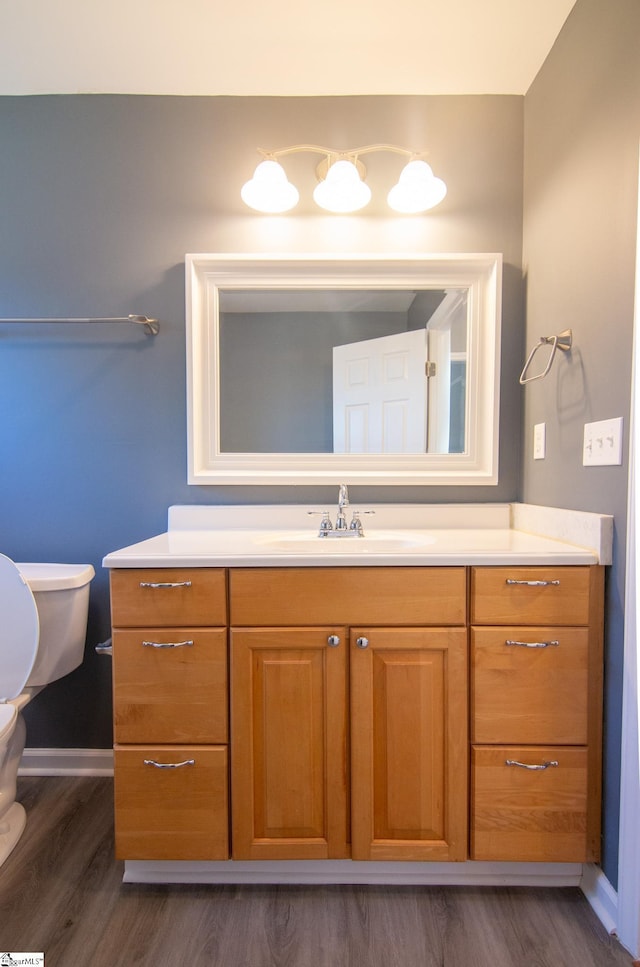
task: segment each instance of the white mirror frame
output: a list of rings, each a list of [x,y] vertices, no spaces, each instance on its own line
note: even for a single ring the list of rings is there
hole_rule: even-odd
[[[342,482],[373,485],[492,485],[498,482],[498,452],[502,255],[488,254],[361,255],[307,254],[187,254],[186,259],[186,295],[188,458],[188,483],[198,485],[249,484],[336,484]],[[458,454],[228,453],[220,451],[219,393],[219,291],[232,289],[303,288],[468,288],[469,328],[466,415],[468,451]]]

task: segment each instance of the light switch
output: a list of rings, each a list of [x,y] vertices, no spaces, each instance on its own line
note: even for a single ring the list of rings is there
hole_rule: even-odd
[[[584,429],[583,456],[583,466],[622,465],[622,444],[623,418],[612,419],[585,424]]]
[[[534,426],[534,434],[533,457],[534,460],[544,459],[546,455],[546,423],[541,423]]]

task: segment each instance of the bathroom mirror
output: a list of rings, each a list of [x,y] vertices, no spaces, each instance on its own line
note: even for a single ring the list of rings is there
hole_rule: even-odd
[[[186,256],[189,482],[195,484],[351,483],[386,484],[493,484],[497,482],[501,260],[500,254],[396,256],[382,255],[203,255]]]

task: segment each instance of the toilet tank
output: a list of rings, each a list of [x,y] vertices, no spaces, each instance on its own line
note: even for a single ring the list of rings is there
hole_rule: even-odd
[[[39,647],[35,662],[26,686],[45,685],[62,677],[75,669],[82,663],[86,638],[90,582],[96,573],[91,565],[82,565],[47,563],[17,563],[17,567],[30,587],[36,601],[40,625]]]

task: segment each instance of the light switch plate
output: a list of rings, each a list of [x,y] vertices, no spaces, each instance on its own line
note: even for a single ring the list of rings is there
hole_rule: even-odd
[[[546,423],[541,423],[534,426],[534,433],[533,456],[534,460],[544,459],[546,455]]]
[[[583,466],[622,465],[622,445],[623,417],[585,424],[584,429],[583,456]]]

